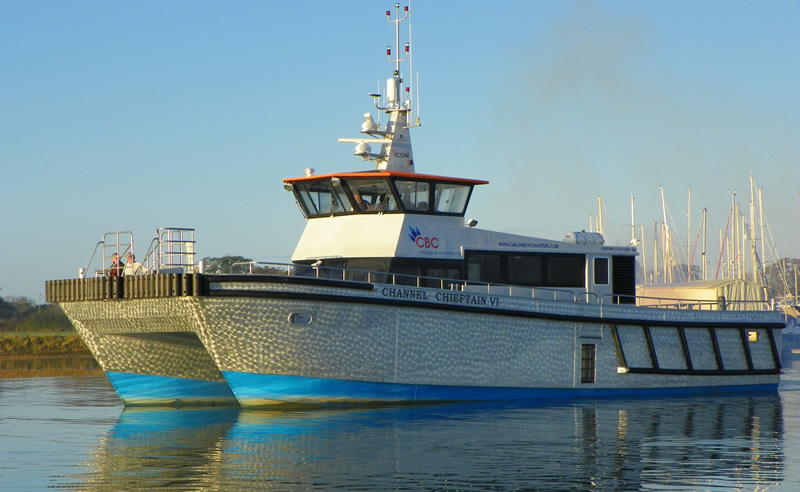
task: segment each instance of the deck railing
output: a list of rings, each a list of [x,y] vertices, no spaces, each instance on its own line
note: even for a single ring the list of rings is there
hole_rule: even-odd
[[[387,272],[380,272],[309,265],[259,262],[245,262],[231,265],[229,272],[209,274],[204,275],[201,266],[193,269],[199,273],[177,273],[148,270],[146,274],[115,277],[103,276],[92,278],[61,280],[47,282],[47,298],[49,302],[113,299],[190,296],[206,295],[206,277],[212,281],[214,274],[225,276],[236,275],[279,275],[370,283],[402,287],[427,288],[487,295],[567,302],[593,303],[607,305],[620,303],[645,307],[690,310],[735,310],[762,311],[775,310],[774,303],[763,301],[743,301],[719,299],[715,301],[612,295],[599,296],[594,293],[577,290],[546,288],[470,281],[459,279],[419,276]]]
[[[630,300],[629,304],[633,304],[643,307],[694,310],[732,310],[765,311],[775,310],[774,302],[762,300],[728,300],[723,298],[714,300],[663,298],[644,296],[628,296],[616,294],[606,294],[599,297],[596,293],[574,290],[479,282],[448,278],[430,277],[384,272],[328,267],[317,265],[305,265],[262,262],[242,262],[232,264],[230,274],[236,266],[245,267],[246,273],[253,274],[264,273],[346,280],[360,281],[398,286],[423,287],[514,297],[522,297],[569,302],[576,302],[608,304],[619,304],[622,299]]]

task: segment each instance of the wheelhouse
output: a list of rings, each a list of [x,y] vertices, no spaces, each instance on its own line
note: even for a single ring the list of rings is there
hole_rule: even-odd
[[[577,238],[589,235],[575,232],[572,240],[558,241],[537,240],[532,244],[529,238],[477,229],[463,220],[474,187],[488,181],[446,177],[391,170],[382,170],[316,175],[310,169],[306,176],[283,180],[286,190],[291,192],[308,223],[291,261],[300,267],[295,274],[355,280],[377,279],[392,283],[434,287],[449,284],[452,288],[467,289],[475,283],[529,289],[535,298],[539,295],[552,297],[556,291],[580,299],[613,298],[614,303],[631,303],[635,295],[635,251],[627,248],[602,249],[602,238],[591,236],[591,242],[582,242]]]
[[[425,214],[464,217],[474,185],[489,183],[486,181],[445,177],[393,171],[372,171],[368,172],[314,175],[284,180],[286,190],[292,191],[303,214],[308,219],[357,214]]]

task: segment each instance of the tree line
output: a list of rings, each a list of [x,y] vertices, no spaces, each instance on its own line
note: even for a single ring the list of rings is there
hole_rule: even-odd
[[[61,308],[56,304],[47,303],[38,305],[30,299],[25,297],[10,297],[6,299],[0,296],[0,332],[50,332],[75,331]]]

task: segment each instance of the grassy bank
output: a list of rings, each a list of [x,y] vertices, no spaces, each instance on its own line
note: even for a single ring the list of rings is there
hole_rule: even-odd
[[[0,357],[5,356],[89,356],[90,352],[77,334],[73,333],[26,333],[22,334],[12,333],[0,333]]]
[[[0,379],[39,377],[85,376],[102,376],[103,373],[78,335],[74,332],[36,333],[0,333]]]

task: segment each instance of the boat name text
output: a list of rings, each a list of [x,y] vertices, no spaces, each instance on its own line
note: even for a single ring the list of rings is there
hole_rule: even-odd
[[[497,297],[455,292],[434,292],[432,298],[436,301],[451,304],[477,305],[482,306],[499,306],[499,298]],[[423,300],[431,300],[430,292],[414,289],[385,287],[381,289],[381,296],[392,298]]]

